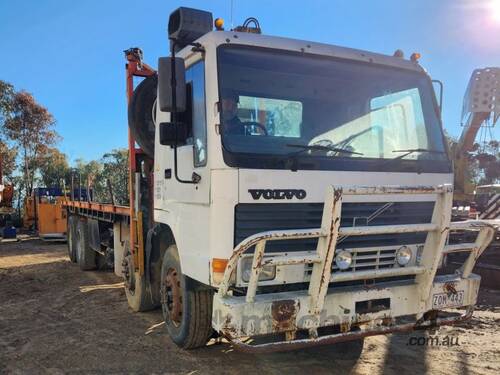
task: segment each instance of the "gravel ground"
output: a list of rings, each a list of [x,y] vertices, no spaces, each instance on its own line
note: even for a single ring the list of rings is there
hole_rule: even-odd
[[[500,374],[500,291],[481,289],[478,308],[472,320],[456,327],[443,327],[431,336],[442,345],[412,345],[425,340],[429,333],[392,335],[367,338],[361,358],[357,363],[346,358],[333,347],[323,347],[293,352],[261,355],[252,355],[235,352],[230,345],[213,343],[205,348],[193,351],[181,351],[168,339],[159,310],[148,313],[133,313],[128,308],[121,281],[112,272],[82,272],[66,258],[66,244],[50,244],[35,240],[0,244],[0,373],[124,373],[217,374],[258,373],[264,374],[303,373],[315,374],[332,373],[387,374],[418,373],[449,374]]]

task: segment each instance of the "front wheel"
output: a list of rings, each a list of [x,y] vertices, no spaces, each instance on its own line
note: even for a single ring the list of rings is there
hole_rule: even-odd
[[[162,309],[166,327],[170,337],[178,346],[187,349],[192,349],[205,346],[213,332],[211,323],[212,317],[212,310],[213,290],[210,289],[190,279],[182,274],[179,257],[176,245],[171,245],[166,251],[163,258],[161,270],[161,289],[160,289]]]

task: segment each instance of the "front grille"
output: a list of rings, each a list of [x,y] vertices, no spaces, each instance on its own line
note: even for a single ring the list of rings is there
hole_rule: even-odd
[[[247,237],[260,232],[278,230],[317,228],[321,226],[323,203],[266,203],[262,204],[239,204],[235,206],[234,246]],[[342,203],[341,227],[429,223],[431,221],[434,202],[364,202],[360,203]],[[401,234],[388,234],[339,238],[337,248],[355,249],[370,247],[392,247],[397,248],[404,244],[415,244],[425,242],[426,233],[405,233]],[[266,246],[266,252],[276,252],[311,251],[316,249],[318,239],[305,239],[303,240],[279,241],[271,241]]]
[[[260,232],[277,230],[320,228],[323,209],[323,203],[286,203],[282,204],[270,203],[262,204],[238,204],[235,208],[235,217],[234,240],[235,246],[247,237]],[[336,251],[345,250],[351,251],[353,255],[353,263],[347,270],[341,271],[332,262],[332,271],[337,272],[350,272],[374,270],[392,268],[395,264],[395,254],[397,249],[403,245],[421,244],[425,242],[426,233],[391,234],[354,236],[338,239]],[[364,202],[360,203],[342,203],[341,227],[366,226],[431,223],[434,202]],[[315,251],[317,246],[317,239],[304,239],[284,241],[269,241],[266,245],[266,253],[305,251]],[[413,280],[415,276],[388,277],[384,278],[384,282],[399,280]],[[366,280],[358,280],[354,282],[335,283],[336,287],[351,285],[362,285]],[[312,270],[312,264],[306,264],[304,281],[309,280]]]
[[[394,267],[395,263],[396,248],[392,249],[373,250],[370,248],[369,250],[357,249],[350,251],[352,255],[352,263],[350,267],[344,270],[339,270],[334,261],[332,264],[332,270],[335,272],[350,272],[385,269]],[[311,275],[312,271],[312,264],[307,264],[305,268],[305,273],[306,277]]]

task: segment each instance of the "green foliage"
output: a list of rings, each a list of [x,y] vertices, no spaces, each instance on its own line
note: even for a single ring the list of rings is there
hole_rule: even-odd
[[[2,125],[5,118],[9,116],[12,109],[12,100],[14,93],[14,89],[12,85],[4,81],[0,80],[0,125]]]
[[[42,182],[45,187],[56,187],[63,188],[68,185],[69,182],[70,170],[66,155],[55,148],[47,148],[46,152],[40,157],[39,168]]]
[[[10,111],[3,124],[3,132],[13,145],[17,147],[20,153],[21,162],[20,167],[23,178],[23,184],[26,196],[30,194],[34,186],[36,173],[42,162],[43,157],[48,151],[60,138],[54,129],[55,120],[48,110],[44,107],[37,103],[32,95],[24,91],[14,93],[10,106]]]
[[[10,182],[14,172],[17,166],[16,167],[17,148],[9,146],[8,144],[0,140],[0,160],[3,177],[6,177]]]
[[[475,152],[470,156],[469,163],[471,170],[475,171],[475,184],[480,185],[493,184],[500,183],[500,142],[495,140],[491,140],[482,147],[476,144],[474,150]]]
[[[73,178],[74,186],[77,187],[81,181],[82,187],[90,186],[93,191],[93,200],[103,203],[109,203],[113,202],[111,194],[113,192],[114,199],[114,203],[120,205],[128,205],[128,149],[116,149],[111,152],[106,154],[98,161],[86,162],[79,158],[73,171]]]
[[[455,183],[470,184],[472,191],[475,186],[500,183],[500,142],[496,140],[492,140],[482,145],[476,143],[471,151],[464,155],[461,150],[458,150],[458,140],[445,133],[446,138],[453,158],[455,171],[455,176],[463,177],[464,181],[455,181]]]
[[[102,159],[103,165],[103,177],[108,179],[115,199],[115,203],[121,205],[128,205],[129,200],[128,189],[128,149],[116,149],[109,153],[104,155]],[[109,195],[109,188],[108,193]]]
[[[2,183],[1,178],[4,176],[10,179],[14,170],[16,169],[16,161],[17,151],[16,147],[9,146],[2,138],[2,132],[0,132],[0,184]],[[12,109],[14,90],[12,85],[4,81],[0,80],[0,130],[3,130],[3,126],[6,118],[10,117]]]

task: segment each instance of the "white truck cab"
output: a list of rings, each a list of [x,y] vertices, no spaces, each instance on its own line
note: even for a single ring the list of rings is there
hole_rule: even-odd
[[[156,131],[155,164],[155,220],[169,225],[174,232],[182,264],[187,264],[185,274],[205,284],[216,285],[209,266],[213,258],[229,259],[235,246],[249,235],[268,230],[313,227],[320,224],[322,202],[328,186],[390,186],[451,184],[453,180],[451,164],[447,156],[437,105],[429,77],[417,63],[394,57],[321,44],[241,32],[211,31],[197,40],[204,50],[193,52],[189,45],[176,55],[184,59],[189,98],[189,137],[177,147],[178,172],[181,179],[190,180],[193,172],[201,177],[197,184],[187,184],[177,181],[173,174],[174,149],[170,145],[162,146],[159,141],[160,132]],[[390,221],[377,221],[390,224],[417,222],[431,217],[432,207],[419,202],[434,202],[435,196],[423,194],[409,197],[396,196],[370,197],[370,204],[353,213],[358,225],[388,203],[401,205],[396,214],[392,206]],[[225,99],[237,102],[236,116],[241,124],[235,131],[230,119],[225,124],[222,103]],[[169,122],[169,113],[162,112],[157,106],[157,124]],[[366,202],[367,197],[353,197],[347,201]],[[409,152],[410,148],[430,150]],[[185,228],[196,228],[193,233]]]

